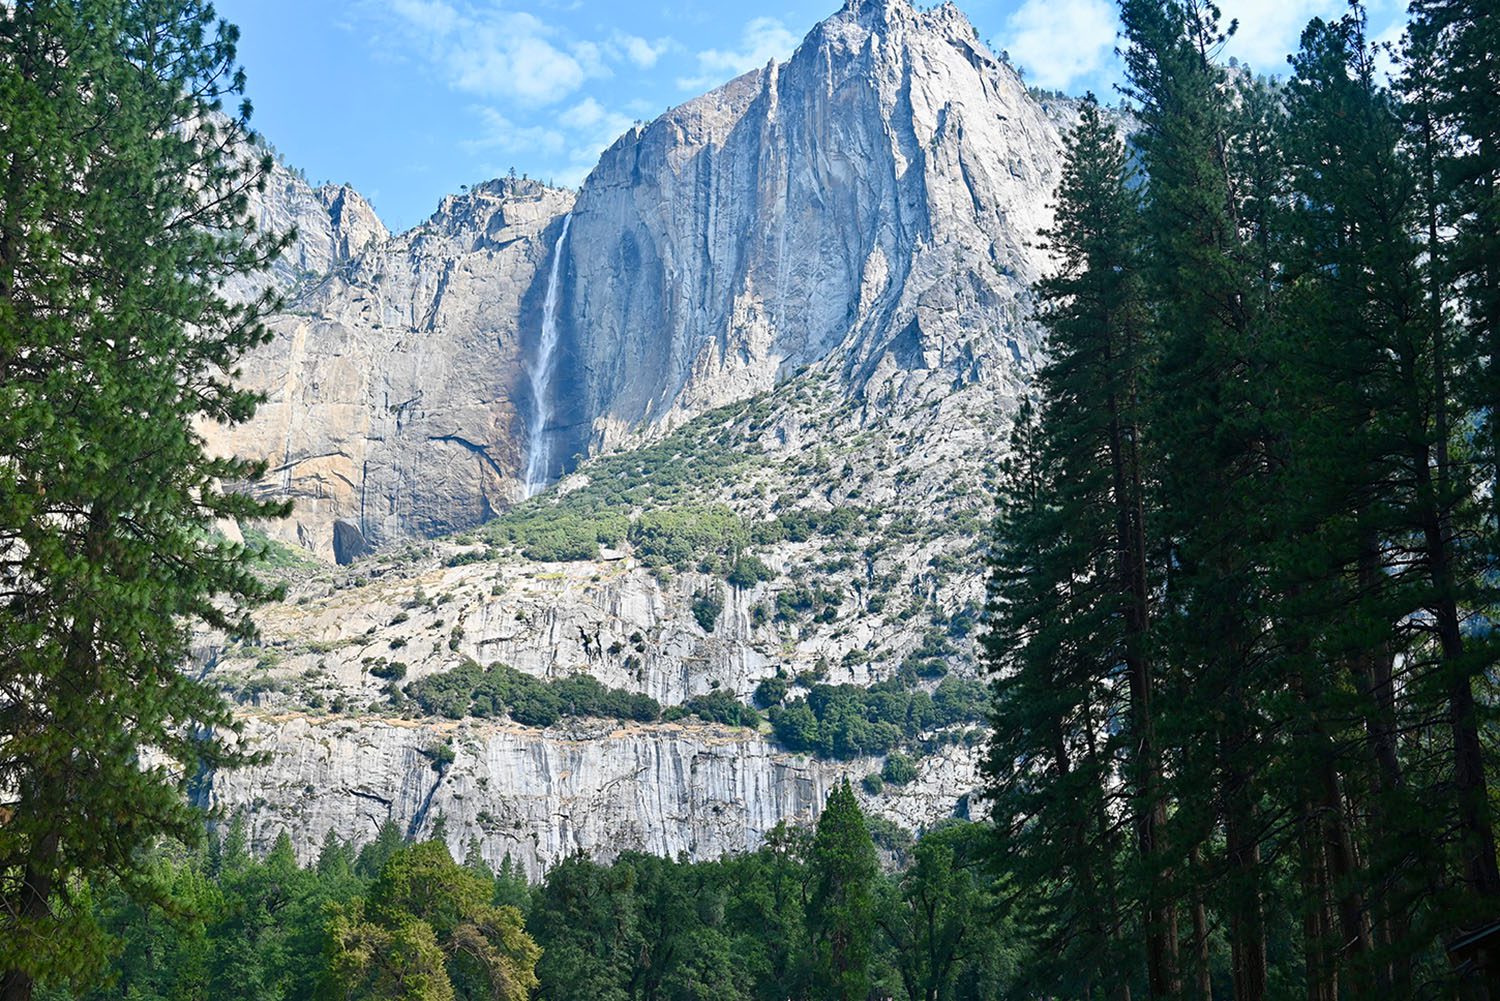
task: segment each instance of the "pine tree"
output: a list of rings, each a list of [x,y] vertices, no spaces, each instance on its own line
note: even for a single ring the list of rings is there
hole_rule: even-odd
[[[0,405],[0,783],[8,801],[0,835],[0,998],[28,999],[35,978],[85,974],[100,959],[100,940],[72,901],[78,879],[110,871],[146,894],[136,859],[162,834],[196,837],[200,825],[182,793],[202,765],[228,764],[238,756],[222,738],[235,724],[219,693],[181,673],[192,627],[204,624],[240,637],[251,631],[244,609],[271,592],[251,572],[245,548],[225,541],[214,528],[221,519],[268,517],[283,509],[220,491],[219,483],[255,478],[261,467],[206,456],[198,421],[244,421],[257,401],[232,386],[236,358],[268,336],[259,319],[272,300],[234,306],[219,291],[226,277],[260,271],[283,241],[251,233],[246,196],[262,183],[269,157],[254,151],[247,106],[225,115],[220,102],[242,91],[243,77],[234,67],[235,31],[198,0],[39,0],[0,8]]]
[[[1416,0],[1411,5],[1408,94],[1420,93],[1424,127],[1436,134],[1431,167],[1437,186],[1429,249],[1433,250],[1434,282],[1456,289],[1463,338],[1458,355],[1474,360],[1460,368],[1459,388],[1479,426],[1473,439],[1477,447],[1476,461],[1483,465],[1492,507],[1487,524],[1489,553],[1500,551],[1495,539],[1500,533],[1500,390],[1500,110],[1494,97],[1500,87],[1500,19],[1486,0]],[[1445,628],[1445,641],[1450,651],[1447,684],[1453,760],[1464,846],[1465,880],[1480,909],[1494,912],[1500,905],[1500,865],[1496,861],[1494,822],[1486,791],[1484,754],[1481,742],[1481,709],[1474,695],[1475,680],[1483,675],[1485,659],[1456,655],[1461,639]],[[1439,221],[1453,231],[1452,240],[1440,243],[1436,232]]]
[[[818,995],[831,1001],[861,1001],[869,994],[874,926],[874,885],[878,872],[876,853],[865,819],[847,778],[832,790],[818,823],[810,854],[814,883],[807,909],[808,928],[813,938],[817,970],[814,986]]]
[[[521,914],[513,908],[492,905],[493,884],[453,860],[441,841],[426,841],[404,846],[388,858],[366,897],[332,909],[328,923],[327,990],[332,997],[447,1000],[455,997],[455,987],[466,997],[490,997],[501,1001],[524,1001],[537,986],[535,970],[540,951],[523,927]]]
[[[1220,27],[1218,8],[1203,0],[1123,0],[1128,93],[1139,104],[1141,162],[1146,181],[1143,211],[1145,265],[1155,356],[1150,378],[1153,509],[1165,579],[1164,608],[1154,639],[1163,659],[1161,728],[1173,781],[1176,872],[1211,881],[1227,918],[1236,1001],[1264,998],[1268,987],[1267,870],[1262,852],[1264,763],[1272,759],[1255,702],[1258,692],[1274,687],[1275,647],[1263,624],[1265,594],[1256,569],[1273,526],[1263,517],[1278,446],[1265,422],[1264,339],[1273,315],[1265,248],[1252,240],[1272,199],[1270,191],[1250,197],[1264,169],[1257,137],[1268,102],[1237,92],[1214,59],[1230,31]],[[1172,995],[1180,983],[1169,953],[1153,965],[1152,996]],[[1207,857],[1222,831],[1222,859]]]
[[[1059,272],[1039,287],[1051,361],[1036,378],[1042,399],[1040,415],[1024,400],[1016,416],[997,519],[991,600],[992,632],[986,644],[995,688],[994,739],[988,762],[1009,871],[1023,889],[1023,919],[1037,922],[1055,938],[1056,975],[1102,981],[1113,996],[1128,996],[1131,977],[1121,952],[1125,917],[1115,873],[1118,851],[1108,814],[1116,772],[1123,774],[1138,856],[1147,872],[1159,864],[1158,842],[1166,814],[1151,704],[1154,681],[1147,634],[1150,625],[1140,383],[1146,361],[1136,207],[1122,141],[1090,97],[1066,143],[1066,158],[1049,245],[1060,259]],[[1140,883],[1153,981],[1171,966],[1172,918],[1162,882],[1150,877]],[[1070,882],[1054,881],[1059,866]]]

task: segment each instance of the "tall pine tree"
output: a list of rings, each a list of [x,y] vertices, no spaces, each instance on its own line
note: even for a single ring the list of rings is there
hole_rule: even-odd
[[[1102,984],[1113,997],[1128,997],[1132,977],[1123,945],[1128,919],[1114,870],[1119,851],[1111,818],[1123,805],[1131,819],[1144,892],[1134,917],[1147,927],[1149,980],[1159,987],[1171,969],[1173,913],[1160,872],[1159,840],[1166,816],[1152,706],[1154,679],[1147,634],[1150,616],[1141,439],[1140,381],[1146,363],[1137,240],[1137,211],[1122,140],[1090,97],[1066,140],[1066,159],[1048,244],[1060,261],[1059,271],[1039,287],[1051,360],[1037,376],[1041,414],[1024,402],[1016,418],[997,524],[988,648],[996,695],[993,743],[988,761],[1002,834],[1001,850],[1022,888],[1020,909],[1036,931],[1055,937],[1056,974]]]
[[[815,956],[814,986],[817,996],[833,1001],[860,1001],[869,995],[874,927],[874,885],[879,871],[873,841],[853,790],[846,779],[832,789],[817,826],[809,858],[815,880],[807,907],[807,921]]]
[[[245,607],[269,593],[249,569],[245,548],[225,542],[214,529],[220,519],[266,517],[281,509],[220,491],[218,484],[258,476],[256,466],[206,456],[198,421],[243,421],[256,400],[231,384],[237,357],[267,337],[259,319],[271,300],[233,305],[219,291],[226,277],[259,271],[283,242],[251,231],[246,199],[262,182],[270,157],[254,150],[246,105],[227,115],[221,105],[244,87],[234,61],[236,33],[198,0],[39,0],[0,7],[0,367],[0,794],[0,998],[30,998],[34,978],[83,971],[99,958],[100,942],[74,901],[79,878],[111,872],[144,889],[136,859],[162,833],[192,838],[199,825],[182,792],[199,767],[235,757],[221,737],[234,723],[218,693],[179,672],[195,624],[246,634]]]

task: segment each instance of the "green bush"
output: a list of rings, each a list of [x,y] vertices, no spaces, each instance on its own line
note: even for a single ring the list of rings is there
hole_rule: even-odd
[[[588,674],[575,674],[564,678],[545,681],[498,663],[485,668],[467,658],[460,666],[442,674],[433,675],[407,686],[407,695],[430,714],[457,719],[467,716],[508,717],[524,726],[547,727],[564,717],[583,716],[651,722],[661,716],[659,703],[647,696],[605,686]]]
[[[914,780],[917,776],[917,769],[909,757],[897,751],[893,751],[887,757],[882,768],[880,775],[883,780],[897,786],[904,785]]]
[[[425,749],[422,753],[430,759],[432,770],[441,772],[456,759],[456,753],[451,744],[441,743]]]
[[[403,679],[407,672],[407,665],[399,660],[388,663],[377,663],[370,668],[370,673],[377,678],[390,681],[397,681]]]
[[[724,606],[723,597],[715,590],[699,595],[693,600],[691,607],[692,613],[699,626],[706,632],[712,633]]]
[[[883,791],[884,783],[881,775],[877,773],[869,773],[862,779],[861,784],[865,791],[871,795],[878,795]]]
[[[677,706],[669,708],[663,717],[673,721],[693,714],[704,721],[751,728],[758,728],[762,720],[760,713],[754,708],[743,703],[726,692],[717,691],[694,697]]]
[[[782,702],[791,685],[785,677],[779,675],[764,679],[757,685],[753,697],[755,705],[763,709],[767,709]]]
[[[705,507],[685,507],[645,512],[629,526],[628,537],[641,561],[648,566],[669,566],[681,571],[707,556],[736,554],[748,543],[748,535],[740,517],[722,504]]]
[[[750,588],[763,581],[775,579],[776,573],[762,561],[755,556],[746,554],[741,556],[736,560],[727,576],[727,582],[739,589]]]
[[[889,753],[902,741],[915,741],[926,731],[962,723],[984,721],[988,706],[988,691],[982,682],[949,676],[930,697],[924,690],[908,690],[897,680],[883,682],[867,689],[852,685],[812,684],[807,696],[770,708],[769,717],[776,739],[789,750],[840,759]]]

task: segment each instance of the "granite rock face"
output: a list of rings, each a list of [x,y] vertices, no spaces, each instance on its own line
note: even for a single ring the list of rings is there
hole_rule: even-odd
[[[253,196],[251,216],[257,231],[281,234],[296,231],[293,242],[264,274],[237,277],[227,286],[231,296],[247,299],[268,286],[280,293],[295,295],[300,286],[314,282],[358,257],[365,249],[388,240],[389,233],[365,198],[349,185],[310,186],[301,175],[274,159],[264,191]]]
[[[297,501],[294,518],[271,531],[326,558],[473,525],[519,500],[528,449],[545,434],[554,477],[573,467],[573,457],[657,433],[712,407],[770,389],[808,365],[837,374],[846,395],[910,410],[959,385],[1012,391],[1023,382],[1035,345],[1024,324],[1026,288],[1048,263],[1036,243],[1061,166],[1061,129],[1071,117],[1066,103],[1044,107],[982,43],[957,7],[918,11],[905,0],[854,0],[811,32],[790,60],[743,76],[619,138],[576,194],[524,181],[497,181],[446,199],[429,221],[391,240],[348,188],[309,190],[279,173],[261,211],[269,223],[297,222],[307,236],[277,278],[328,271],[320,280],[292,282],[275,342],[245,360],[247,381],[271,397],[252,423],[214,435],[216,446],[269,460],[275,472],[256,489]],[[553,248],[571,211],[571,236],[558,258],[558,345],[542,409],[530,401]],[[528,414],[549,413],[547,428],[526,427]]]
[[[850,395],[894,394],[919,403],[921,384],[1002,381],[1016,373],[1030,347],[1018,344],[1018,304],[1047,262],[1035,239],[1050,218],[1047,202],[1061,170],[1061,140],[1056,120],[1028,92],[1017,75],[987,51],[956,6],[920,12],[904,0],[853,0],[814,29],[789,61],[748,74],[626,135],[607,151],[580,191],[574,225],[578,248],[569,258],[569,323],[576,350],[576,420],[591,421],[595,446],[648,422],[671,421],[770,387],[807,364],[838,371]]]
[[[430,220],[400,236],[383,240],[363,216],[364,203],[347,188],[320,196],[328,206],[330,250],[361,248],[355,257],[333,257],[333,270],[289,289],[289,308],[270,322],[276,337],[242,361],[243,383],[268,397],[249,424],[210,432],[214,448],[270,460],[271,472],[253,491],[294,500],[294,515],[267,530],[326,559],[344,562],[391,540],[434,535],[478,523],[510,505],[519,496],[525,437],[515,392],[524,363],[523,331],[541,309],[532,288],[573,195],[532,182],[505,180],[482,185],[444,200]]]
[[[248,739],[274,754],[269,764],[212,777],[203,795],[225,812],[244,811],[261,848],[285,829],[306,858],[327,832],[365,840],[388,818],[420,836],[442,815],[456,850],[474,836],[492,863],[509,851],[535,874],[574,849],[607,856],[628,848],[705,857],[754,847],[775,822],[812,820],[833,782],[879,771],[880,760],[822,761],[784,753],[767,734],[695,723],[634,725],[578,720],[542,731],[499,721],[422,719],[388,680],[398,660],[405,683],[451,669],[466,658],[554,678],[580,671],[672,706],[714,690],[748,700],[758,682],[779,673],[803,693],[815,683],[867,685],[892,678],[935,692],[940,670],[972,677],[984,588],[983,535],[1009,416],[1041,349],[1030,315],[1030,285],[1051,266],[1040,243],[1074,105],[1036,101],[951,4],[923,12],[904,0],[850,0],[781,64],[769,64],[620,137],[576,194],[520,180],[494,181],[445,200],[425,224],[388,238],[354,192],[277,187],[261,211],[270,225],[308,216],[296,262],[273,276],[290,301],[271,343],[244,361],[246,380],[269,396],[253,423],[211,433],[214,447],[269,459],[273,475],[250,489],[296,500],[293,518],[265,530],[325,561],[264,616],[264,645],[227,649],[205,636],[197,650],[205,673],[241,701]],[[476,526],[524,499],[526,460],[543,434],[557,488],[532,501],[539,511],[576,491],[596,490],[601,503],[670,466],[674,482],[662,504],[727,507],[751,526],[795,512],[864,511],[857,531],[753,546],[771,577],[736,588],[710,558],[663,574],[625,547],[591,560],[540,564],[481,530],[448,541],[420,542]],[[978,779],[975,729],[924,735],[917,781],[862,797],[868,811],[915,830],[967,809]],[[555,346],[545,378],[536,378],[547,289],[555,277]],[[695,601],[716,593],[724,603],[712,629],[695,621]],[[649,469],[602,463],[656,444]],[[814,591],[828,616],[782,613]],[[629,500],[623,518],[651,509]]]
[[[207,804],[230,812],[243,807],[252,846],[266,852],[284,830],[306,862],[330,830],[342,839],[369,842],[383,822],[394,821],[411,837],[427,837],[441,816],[449,845],[458,857],[472,838],[492,865],[509,853],[534,878],[576,850],[607,860],[628,849],[701,859],[756,849],[765,833],[782,821],[805,824],[815,819],[834,783],[878,768],[878,761],[828,762],[787,754],[749,732],[707,725],[582,723],[540,731],[486,722],[355,721],[268,715],[245,718],[245,738],[274,749],[271,763],[219,776],[207,797]],[[913,829],[953,815],[971,781],[974,751],[956,748],[922,762],[919,777],[895,795],[864,796],[866,809]],[[437,767],[430,752],[441,744],[453,748],[453,762]]]

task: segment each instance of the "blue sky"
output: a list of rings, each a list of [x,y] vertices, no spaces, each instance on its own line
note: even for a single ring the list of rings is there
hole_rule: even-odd
[[[350,182],[370,198],[387,224],[401,230],[425,219],[445,193],[504,173],[510,168],[560,184],[579,184],[604,148],[636,119],[651,120],[669,107],[792,51],[813,24],[835,11],[842,0],[751,0],[743,5],[714,0],[217,0],[218,13],[241,26],[240,58],[248,74],[255,126],[312,181]],[[1117,76],[1115,11],[1110,0],[961,0],[959,5],[995,49],[1007,49],[1034,84],[1075,93],[1090,89],[1106,95]],[[1340,13],[1344,0],[1221,0],[1226,20],[1237,17],[1243,26],[1228,51],[1264,71],[1279,71],[1308,17]],[[1403,21],[1399,0],[1372,0],[1371,36],[1394,37]]]

